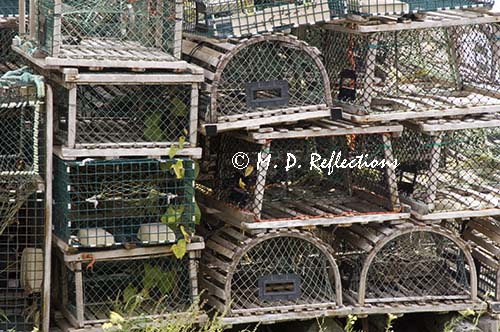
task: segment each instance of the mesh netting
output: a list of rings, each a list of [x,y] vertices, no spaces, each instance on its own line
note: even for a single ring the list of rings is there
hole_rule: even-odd
[[[438,232],[428,230],[414,229],[390,236],[390,240],[383,234],[384,230],[373,227],[366,229],[356,225],[355,229],[338,230],[333,246],[338,254],[337,260],[343,280],[343,287],[347,294],[354,298],[358,298],[362,287],[365,286],[365,297],[358,300],[366,302],[429,301],[452,299],[466,299],[471,297],[470,274],[470,266],[463,250],[450,237]],[[375,244],[382,247],[372,247],[368,245],[367,239],[375,240]]]
[[[77,85],[76,90],[76,131],[74,139],[77,146],[81,148],[95,148],[119,145],[123,147],[144,147],[165,146],[177,143],[182,136],[186,136],[186,147],[191,136],[196,128],[191,128],[190,123],[191,101],[191,85]],[[70,91],[57,84],[54,90],[54,105],[58,120],[56,131],[57,138],[68,145],[69,137],[68,129],[73,125],[73,120],[68,118],[72,103],[70,99]]]
[[[189,269],[189,261],[187,257],[179,260],[172,256],[142,258],[134,257],[121,260],[105,261],[84,264],[81,270],[74,270],[62,266],[62,280],[61,285],[68,285],[67,298],[62,300],[66,305],[65,309],[76,318],[78,308],[76,288],[82,287],[83,295],[83,321],[79,323],[109,321],[111,310],[128,318],[144,315],[165,315],[177,311],[187,310],[193,301]],[[82,280],[80,285],[76,274],[81,274]]]
[[[274,140],[269,146],[248,142],[226,135],[212,141],[210,147],[217,154],[217,159],[213,166],[213,179],[199,182],[211,189],[215,198],[254,213],[258,219],[267,220],[294,219],[302,219],[310,217],[328,217],[377,213],[387,213],[396,209],[397,201],[391,201],[391,193],[396,194],[388,184],[390,179],[386,172],[389,165],[372,168],[362,167],[348,168],[348,163],[362,160],[368,164],[375,160],[381,162],[384,158],[384,150],[390,150],[390,146],[385,145],[381,135],[358,135],[323,137],[307,139],[286,139]],[[239,157],[247,158],[250,167],[235,167],[234,162],[238,163],[244,160]]]
[[[98,0],[62,0],[60,17],[57,13],[54,0],[43,0],[38,2],[37,38],[40,48],[52,55],[76,58],[97,58],[102,56],[116,58],[142,58],[164,60],[174,59],[169,55],[174,53],[176,39],[180,39],[180,31],[176,32],[180,27],[176,22],[176,1],[144,0],[131,1],[123,0],[104,1]],[[60,24],[60,37],[56,32],[56,27]],[[56,49],[61,47],[61,54],[57,54]]]
[[[233,36],[238,37],[253,34],[275,31],[306,24],[311,24],[330,20],[329,0],[316,0],[308,2],[300,1],[278,1],[274,0],[256,1],[248,0],[244,1],[226,0],[192,0],[184,2],[184,30],[189,32],[202,34],[220,38]]]
[[[333,99],[344,106],[348,112],[360,114],[379,114],[395,112],[420,112],[428,110],[461,108],[465,112],[466,108],[477,108],[484,112],[489,111],[482,106],[499,105],[500,74],[498,70],[496,52],[498,27],[493,24],[482,24],[440,28],[435,28],[366,34],[332,31],[324,31],[323,56],[332,85]]]
[[[0,76],[11,70],[18,69],[24,62],[21,57],[15,52],[11,48],[13,38],[18,34],[17,25],[12,27],[8,27],[6,28],[0,27]]]
[[[398,184],[402,201],[411,205],[416,212],[423,215],[434,212],[447,212],[471,210],[484,210],[500,207],[500,151],[498,143],[500,139],[500,132],[498,128],[471,129],[442,132],[435,136],[431,136],[406,128],[401,138],[394,140],[394,153],[400,165],[397,169],[398,175]]]
[[[41,104],[37,98],[34,87],[30,85],[22,85],[15,83],[10,84],[2,81],[8,85],[0,86],[0,116],[2,120],[0,126],[0,163],[0,234],[12,223],[18,210],[36,189],[36,182],[39,171],[39,130],[41,114]]]
[[[30,196],[15,215],[11,224],[0,233],[0,331],[32,331],[35,326],[39,326],[41,319],[41,293],[43,285],[43,258],[44,232],[44,202],[42,193],[37,193]]]
[[[310,47],[304,43],[288,37],[272,36],[257,37],[242,42],[215,67],[201,60],[207,48],[195,46],[188,55],[190,60],[210,71],[216,73],[211,84],[211,103],[207,119],[212,122],[223,121],[224,116],[234,116],[255,113],[265,111],[295,108],[294,112],[309,110],[317,110],[318,106],[330,105],[330,96],[328,79],[324,67],[319,58],[317,50]],[[226,52],[226,50],[217,49],[217,52]],[[216,48],[217,44],[209,46]],[[199,46],[205,46],[202,42]]]
[[[54,222],[57,235],[72,246],[79,247],[102,247],[130,243],[154,244],[161,243],[172,243],[184,237],[181,227],[185,228],[188,233],[192,233],[194,226],[194,163],[188,159],[169,159],[161,161],[150,159],[122,160],[89,160],[70,162],[55,158],[54,167]]]

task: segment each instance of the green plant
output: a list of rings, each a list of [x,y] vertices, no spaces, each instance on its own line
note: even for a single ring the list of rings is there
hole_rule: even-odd
[[[344,330],[347,332],[361,332],[360,330],[356,331],[354,328],[358,319],[358,317],[351,314],[347,316],[346,326],[345,324]],[[393,322],[399,317],[397,316],[389,313],[387,317],[386,323],[385,332],[394,332],[393,326]]]
[[[473,325],[474,330],[476,330],[479,320],[484,313],[484,311],[475,312],[475,311],[471,309],[466,309],[468,310],[460,311],[459,314],[446,323],[444,327],[443,332],[454,332],[456,327],[463,321],[466,320],[471,320]]]

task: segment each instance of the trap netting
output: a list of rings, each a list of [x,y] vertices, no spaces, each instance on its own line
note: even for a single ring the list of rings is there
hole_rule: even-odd
[[[269,1],[251,0],[191,0],[184,2],[184,31],[218,38],[247,36],[260,33],[277,31],[301,25],[330,21],[330,5],[333,1],[324,0],[302,1],[281,1],[273,0]]]
[[[265,113],[271,122],[271,115],[282,115],[299,116],[295,113],[316,111],[331,105],[330,87],[327,74],[319,55],[318,50],[295,38],[281,35],[265,35],[244,40],[231,45],[230,50],[221,48],[218,43],[183,41],[183,52],[187,60],[203,67],[206,71],[205,77],[209,87],[204,102],[209,106],[206,114],[202,116],[206,122],[229,122],[239,120],[249,120],[247,116],[259,118]],[[217,58],[213,58],[214,54],[221,55]]]
[[[195,218],[194,187],[194,162],[189,159],[167,159],[163,160],[147,159],[133,159],[64,161],[56,157],[54,161],[54,214],[55,234],[73,247],[103,247],[126,244],[150,244],[173,243],[185,237],[184,233],[193,234]]]
[[[39,140],[43,107],[43,101],[34,85],[21,83],[14,77],[15,71],[0,77],[0,123],[0,169],[0,235],[13,220],[18,210],[36,189],[38,176],[40,172],[40,161]]]
[[[363,135],[331,136],[312,138],[277,139],[264,144],[253,143],[228,135],[222,135],[212,140],[209,146],[217,157],[212,169],[213,178],[201,182],[200,190],[204,186],[207,193],[216,199],[253,214],[256,221],[277,221],[281,220],[347,217],[354,217],[369,214],[384,214],[399,213],[401,209],[397,195],[390,139],[380,134]]]
[[[45,220],[44,211],[44,193],[38,192],[29,197],[12,219],[11,223],[0,233],[0,331],[31,331],[36,327],[40,327],[42,318],[42,309],[43,269],[44,224]]]
[[[111,311],[115,312],[128,319],[143,316],[158,316],[187,310],[194,300],[192,283],[189,271],[189,258],[178,259],[173,256],[141,256],[104,261],[100,260],[81,263],[64,263],[59,259],[57,263],[60,290],[63,294],[60,305],[67,315],[71,315],[78,328],[88,324],[109,322]]]
[[[328,247],[321,240],[306,232],[283,230],[272,233],[262,234],[253,238],[247,237],[237,229],[224,227],[212,235],[208,241],[206,251],[202,254],[200,287],[207,289],[208,303],[220,310],[227,310],[225,314],[232,316],[243,313],[255,315],[269,313],[277,309],[281,312],[309,310],[316,308],[336,307],[341,305],[340,282],[337,266]]]
[[[466,129],[437,132],[433,135],[428,134],[406,128],[401,137],[394,140],[394,153],[400,165],[397,169],[398,185],[402,202],[410,205],[415,214],[421,217],[435,213],[447,212],[448,217],[459,216],[486,214],[498,214],[500,206],[500,151],[499,147],[500,133],[498,127],[491,128]]]
[[[333,99],[348,112],[370,121],[369,115],[375,115],[374,119],[397,117],[402,118],[430,116],[438,116],[434,113],[424,113],[439,110],[439,116],[446,114],[465,114],[493,112],[500,103],[499,95],[500,87],[500,73],[497,66],[498,26],[494,24],[469,25],[370,33],[354,33],[348,31],[324,30],[323,57],[332,85]]]
[[[13,39],[18,33],[17,23],[13,24],[10,24],[6,27],[2,26],[2,18],[0,14],[0,76],[11,70],[19,69],[23,63],[22,57],[11,49],[12,41]]]
[[[476,287],[474,263],[464,241],[443,228],[418,225],[410,223],[405,225],[389,226],[378,226],[366,225],[362,227],[357,225],[336,230],[332,245],[335,251],[343,283],[344,293],[361,304],[388,302],[416,302],[458,300],[475,300]]]
[[[174,60],[173,55],[179,58],[182,27],[179,16],[182,12],[182,2],[172,0],[168,1],[156,0],[139,0],[135,1],[119,0],[106,1],[96,0],[42,0],[37,3],[36,30],[34,34],[37,42],[37,47],[54,57],[66,57],[76,59],[98,59],[103,58],[125,60],[143,60],[170,61]]]
[[[54,84],[54,108],[57,115],[56,138],[69,148],[91,148],[96,149],[114,147],[136,148],[141,147],[167,147],[177,143],[182,137],[186,137],[186,148],[196,132],[196,124],[190,123],[190,115],[196,105],[192,105],[192,85],[152,85],[148,84],[134,85],[78,85],[71,89],[67,89],[60,85]],[[76,106],[76,117],[71,118],[71,108]],[[74,133],[70,128],[75,128]]]

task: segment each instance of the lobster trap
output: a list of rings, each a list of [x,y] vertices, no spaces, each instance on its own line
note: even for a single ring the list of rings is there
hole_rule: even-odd
[[[0,331],[31,331],[36,327],[40,327],[42,319],[42,291],[44,280],[44,233],[45,213],[44,194],[39,191],[30,195],[7,225],[0,225]]]
[[[194,186],[195,166],[191,159],[133,159],[64,161],[54,157],[54,220],[55,234],[70,246],[86,248],[111,247],[121,245],[174,243],[194,231],[195,217]]]
[[[2,10],[0,7],[0,76],[6,73],[6,72],[20,68],[23,62],[20,56],[11,49],[12,41],[18,33],[18,27],[17,18],[13,17],[2,17]]]
[[[119,156],[161,156],[168,155],[171,149],[175,149],[177,155],[197,156],[201,153],[196,144],[198,104],[198,87],[203,78],[200,71],[190,65],[191,74],[164,74],[159,75],[143,74],[95,74],[78,71],[64,77],[53,86],[54,92],[55,135],[56,141],[60,146],[54,149],[61,158]]]
[[[410,221],[406,223],[377,225],[371,224],[362,226],[356,225],[335,230],[333,238],[330,242],[335,252],[342,280],[344,298],[362,306],[376,305],[381,303],[394,308],[417,303],[430,306],[428,311],[452,310],[453,306],[471,305],[478,302],[476,272],[473,259],[466,243],[458,236],[444,228],[437,225],[426,225]]]
[[[254,37],[238,41],[230,41],[222,43],[212,40],[201,39],[191,36],[183,41],[183,53],[186,60],[205,68],[205,88],[201,99],[200,116],[204,123],[207,134],[233,129],[255,127],[260,125],[326,117],[330,116],[331,99],[329,81],[318,50],[293,37],[275,34]]]
[[[332,84],[332,93],[334,104],[342,107],[345,112],[344,117],[355,122],[371,122],[460,115],[492,113],[498,111],[500,104],[500,75],[497,56],[499,29],[497,25],[488,22],[496,22],[499,18],[473,13],[471,18],[467,13],[462,17],[436,22],[431,20],[428,26],[423,22],[418,22],[399,25],[389,24],[379,26],[356,26],[330,25],[323,31],[324,39],[322,51],[325,66]],[[487,22],[482,24],[473,24],[468,22]]]
[[[147,317],[167,317],[172,314],[184,312],[191,309],[198,294],[197,277],[197,254],[204,247],[203,242],[188,244],[184,257],[179,259],[174,256],[171,249],[165,246],[153,248],[149,253],[139,249],[130,249],[123,252],[114,250],[72,255],[66,255],[58,250],[54,262],[55,274],[59,293],[57,305],[70,325],[76,328],[80,328],[90,326],[100,328],[102,324],[109,321],[111,312],[115,312],[129,320]]]
[[[400,165],[397,170],[398,182],[401,201],[411,206],[413,214],[419,219],[439,219],[493,215],[500,214],[500,150],[498,146],[500,139],[500,118],[496,115],[468,118],[463,121],[452,120],[412,122],[400,138],[394,141],[394,153]]]
[[[99,0],[41,0],[36,3],[36,15],[30,15],[28,24],[21,18],[20,24],[31,27],[26,45],[31,50],[27,53],[40,52],[36,57],[45,57],[44,64],[48,66],[107,67],[136,68],[164,68],[174,69],[185,65],[180,61],[182,25],[182,1],[142,0],[135,1],[117,0],[106,2]],[[21,0],[19,5],[26,6],[25,0]]]
[[[293,127],[263,128],[259,131],[234,135],[226,134],[210,139],[203,150],[216,157],[206,172],[206,179],[198,182],[200,204],[220,211],[225,221],[250,229],[385,221],[409,218],[409,211],[399,203],[396,181],[396,166],[391,147],[391,134],[395,135],[403,128],[398,125],[366,128],[352,126],[342,121],[324,121],[311,124],[304,123]]]
[[[498,256],[500,246],[499,241],[498,227],[500,226],[500,219],[497,217],[487,217],[485,218],[475,218],[469,221],[464,222],[465,226],[462,230],[462,238],[467,241],[472,245],[472,253],[478,274],[478,290],[480,297],[488,302],[491,313],[500,313],[500,266]]]
[[[231,0],[192,0],[184,2],[184,31],[216,38],[239,37],[253,35],[261,33],[277,31],[299,26],[329,21],[331,16],[330,4],[334,1],[323,0],[303,1],[257,1],[249,0],[245,1]]]
[[[316,312],[336,308],[342,305],[342,298],[338,268],[331,251],[320,239],[307,232],[287,229],[265,233],[250,237],[231,227],[223,227],[212,235],[207,243],[207,248],[202,257],[200,268],[200,287],[205,289],[209,305],[224,313],[226,317],[251,316],[255,321],[259,321],[259,316],[277,312],[283,315],[290,313],[299,315],[307,311],[311,316]]]

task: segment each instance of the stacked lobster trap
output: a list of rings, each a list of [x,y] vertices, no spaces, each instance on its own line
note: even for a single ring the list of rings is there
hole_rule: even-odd
[[[4,74],[9,71],[14,70],[20,67],[22,62],[20,57],[14,52],[11,49],[12,39],[18,34],[19,8],[17,1],[12,0],[8,0],[0,4],[0,74]]]
[[[44,233],[45,215],[44,182],[42,178],[44,161],[43,139],[45,118],[44,98],[45,86],[41,78],[33,75],[25,70],[18,69],[0,76],[0,114],[2,118],[0,140],[1,144],[0,153],[0,329],[28,331],[41,326],[44,307],[43,301],[45,240]]]

